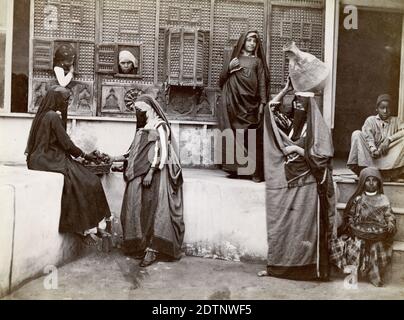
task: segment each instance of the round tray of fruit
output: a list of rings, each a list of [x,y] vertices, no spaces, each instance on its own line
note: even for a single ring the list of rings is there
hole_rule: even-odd
[[[108,155],[100,152],[96,151],[92,153],[96,158],[95,160],[89,161],[84,159],[81,163],[88,169],[95,174],[104,174],[109,173],[111,168],[112,164]]]

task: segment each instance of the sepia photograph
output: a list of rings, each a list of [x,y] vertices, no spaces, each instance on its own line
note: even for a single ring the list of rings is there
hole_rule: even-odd
[[[260,309],[253,301],[292,300],[404,300],[404,1],[395,0],[0,0],[0,300],[105,300],[150,301],[144,310],[150,317],[245,316],[253,318]]]

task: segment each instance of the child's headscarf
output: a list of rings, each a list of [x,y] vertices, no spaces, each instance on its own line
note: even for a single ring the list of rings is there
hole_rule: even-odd
[[[378,191],[377,191],[379,194],[384,193],[383,188],[383,180],[379,170],[377,168],[373,167],[369,167],[365,168],[360,172],[358,185],[356,190],[349,200],[343,214],[347,214],[352,206],[355,198],[365,192],[365,182],[368,177],[374,177],[378,179]]]
[[[383,188],[383,182],[382,177],[378,169],[374,167],[367,167],[360,172],[358,186],[354,193],[349,200],[344,211],[344,216],[342,225],[338,229],[338,233],[339,235],[346,232],[348,223],[347,218],[352,207],[355,199],[360,195],[364,193],[365,189],[365,182],[367,178],[371,176],[377,178],[379,183],[378,184],[378,193],[380,194],[384,193]]]

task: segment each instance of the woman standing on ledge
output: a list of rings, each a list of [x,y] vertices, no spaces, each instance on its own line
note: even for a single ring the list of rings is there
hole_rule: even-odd
[[[248,154],[248,164],[253,161],[254,167],[250,172],[246,172],[245,176],[252,178],[256,182],[264,181],[263,171],[262,146],[262,123],[264,107],[268,100],[269,74],[261,41],[257,31],[250,31],[241,35],[236,46],[233,50],[230,63],[225,66],[220,76],[220,82],[219,84],[222,89],[221,106],[217,110],[220,130],[224,130],[228,129],[232,130],[234,139],[234,148],[229,148],[232,150],[226,150],[227,143],[224,144],[223,152],[222,169],[229,173],[229,178],[236,178],[241,176],[241,168],[245,167],[237,156]],[[248,145],[249,140],[248,135],[255,131],[255,139],[250,141],[255,145]]]
[[[60,86],[54,86],[49,89],[40,106],[32,124],[25,153],[27,157],[27,165],[29,169],[34,170],[62,173],[64,177],[64,181],[59,232],[68,232],[80,234],[86,245],[96,245],[95,233],[100,232],[106,228],[105,219],[110,217],[110,211],[102,185],[99,178],[88,170],[82,165],[71,158],[83,157],[87,160],[95,160],[95,156],[91,154],[86,154],[72,142],[66,132],[68,102],[70,94],[69,90]]]

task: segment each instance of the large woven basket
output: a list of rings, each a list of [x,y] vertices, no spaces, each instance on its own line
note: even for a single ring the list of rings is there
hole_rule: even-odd
[[[96,174],[108,174],[110,171],[112,164],[113,163],[108,163],[110,164],[99,164],[101,165],[90,164],[84,165],[85,167],[93,173]]]

